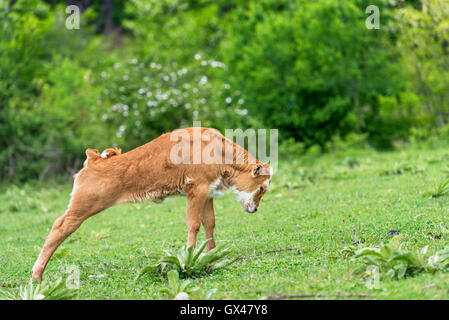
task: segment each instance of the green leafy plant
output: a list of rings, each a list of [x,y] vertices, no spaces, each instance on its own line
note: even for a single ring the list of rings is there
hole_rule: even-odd
[[[170,270],[167,274],[168,286],[161,289],[161,292],[165,293],[167,299],[182,300],[188,300],[192,298],[204,300],[210,299],[216,291],[216,287],[208,291],[204,291],[199,287],[194,285],[193,281],[189,279],[185,280],[181,280],[179,277],[179,274],[177,270]]]
[[[156,270],[157,271],[164,272],[168,269],[173,268],[188,276],[194,276],[205,272],[208,273],[229,266],[235,259],[227,258],[230,253],[230,249],[221,244],[208,252],[203,252],[209,239],[204,241],[196,248],[183,246],[175,253],[168,250],[164,250],[164,254],[158,257],[158,261],[156,264],[152,264],[142,269],[137,278],[138,279],[145,274]]]
[[[191,294],[199,290],[199,287],[193,285],[192,280],[179,280],[179,274],[177,270],[172,270],[167,273],[168,286],[161,289],[161,292],[165,293],[168,299],[189,299]]]
[[[72,299],[75,295],[76,289],[68,289],[65,284],[65,281],[61,278],[60,278],[54,282],[44,282],[36,284],[30,279],[29,283],[21,286],[17,288],[0,288],[0,300],[67,300]]]
[[[355,258],[364,258],[365,262],[365,266],[364,270],[366,274],[375,268],[384,276],[390,278],[395,278],[400,279],[407,276],[412,276],[421,272],[433,273],[439,270],[448,271],[449,263],[449,248],[438,251],[433,254],[429,253],[428,246],[418,250],[408,250],[402,249],[399,236],[392,238],[387,244],[382,244],[379,248],[375,247],[362,248],[355,253]]]
[[[435,198],[440,197],[447,194],[449,191],[449,179],[447,179],[442,181],[431,189],[431,190],[428,191],[423,193],[423,196],[428,197]]]

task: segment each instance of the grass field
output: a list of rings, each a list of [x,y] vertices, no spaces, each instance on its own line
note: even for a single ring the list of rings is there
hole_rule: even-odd
[[[358,241],[364,246],[379,246],[390,230],[400,230],[406,248],[420,248],[428,244],[431,249],[442,249],[448,242],[448,197],[431,198],[421,195],[446,178],[445,168],[449,158],[449,150],[411,150],[383,153],[365,151],[281,160],[269,191],[262,201],[259,211],[253,215],[244,213],[232,194],[215,200],[217,242],[225,242],[233,247],[233,255],[251,256],[240,260],[232,266],[196,280],[200,286],[206,289],[217,288],[214,299],[254,299],[281,294],[371,294],[373,299],[448,299],[449,273],[422,274],[400,280],[382,280],[379,289],[368,289],[362,279],[354,272],[362,262],[340,254],[340,250]],[[64,269],[73,264],[81,269],[81,287],[78,294],[78,299],[160,299],[165,297],[159,291],[167,282],[161,275],[148,275],[135,282],[138,271],[150,261],[147,255],[160,252],[168,248],[178,248],[185,243],[187,235],[185,220],[185,198],[173,196],[161,204],[145,203],[119,205],[91,218],[60,247],[48,266],[44,277],[52,279],[64,275]],[[68,203],[71,190],[70,183],[51,183],[20,186],[2,186],[0,197],[0,286],[13,287],[29,280],[31,268],[54,220],[63,213]],[[290,251],[264,253],[271,249],[298,248]],[[105,275],[91,280],[90,275]],[[202,229],[200,239],[205,237]]]

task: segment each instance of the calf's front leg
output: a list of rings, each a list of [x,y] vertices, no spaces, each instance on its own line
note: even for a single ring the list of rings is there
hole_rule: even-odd
[[[206,202],[204,209],[203,217],[202,222],[203,225],[205,230],[206,239],[210,239],[207,245],[206,250],[209,251],[215,247],[214,237],[215,217],[213,205],[213,199],[209,198]]]
[[[200,228],[201,223],[203,219],[204,212],[207,200],[207,189],[203,190],[198,187],[191,187],[187,193],[187,218],[188,234],[187,247],[195,247],[196,243],[196,238]]]

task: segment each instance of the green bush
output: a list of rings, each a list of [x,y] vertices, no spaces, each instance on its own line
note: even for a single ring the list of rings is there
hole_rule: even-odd
[[[364,11],[366,7],[362,1],[343,1],[321,0],[319,1],[304,1],[293,4],[289,2],[277,6],[275,1],[250,2],[247,8],[240,8],[236,11],[225,47],[225,61],[229,67],[229,77],[231,84],[241,89],[249,114],[258,119],[267,126],[279,128],[283,137],[292,137],[310,146],[316,143],[323,145],[334,135],[343,135],[355,130],[369,133],[369,138],[377,143],[376,134],[382,134],[383,123],[379,117],[379,102],[377,97],[381,95],[390,96],[398,92],[400,81],[395,75],[398,70],[394,63],[395,59],[386,49],[388,42],[387,32],[366,29]],[[384,1],[375,1],[383,10],[383,23],[388,22],[389,12]],[[380,139],[379,145],[389,143]]]
[[[99,99],[101,103],[96,107],[104,112],[101,116],[104,126],[109,126],[114,132],[114,140],[128,148],[135,147],[149,141],[164,132],[181,127],[192,126],[195,120],[202,121],[200,125],[224,129],[226,122],[226,118],[239,116],[231,102],[222,101],[219,94],[232,95],[231,90],[226,88],[217,89],[211,79],[216,68],[221,68],[221,63],[196,57],[198,61],[189,67],[181,67],[174,63],[165,65],[146,59],[142,60],[135,58],[120,62],[98,74],[94,84],[103,88]]]

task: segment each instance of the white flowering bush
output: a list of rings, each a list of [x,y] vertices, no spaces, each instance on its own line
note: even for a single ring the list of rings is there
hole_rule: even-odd
[[[196,54],[191,67],[180,67],[175,63],[165,65],[155,62],[142,61],[136,58],[116,64],[109,69],[102,72],[96,82],[102,83],[104,88],[98,101],[104,111],[101,117],[104,123],[114,127],[117,142],[126,141],[127,146],[137,146],[165,132],[184,126],[191,126],[194,120],[200,120],[203,126],[209,126],[221,128],[224,118],[238,118],[246,115],[243,105],[243,100],[238,98],[239,92],[233,92],[229,85],[211,81],[210,78],[226,67],[222,62],[202,59],[201,54]]]

